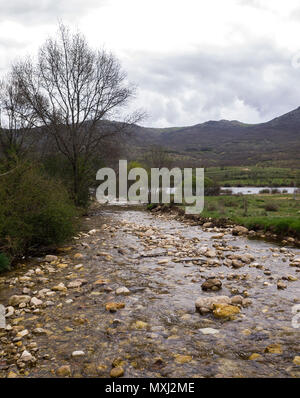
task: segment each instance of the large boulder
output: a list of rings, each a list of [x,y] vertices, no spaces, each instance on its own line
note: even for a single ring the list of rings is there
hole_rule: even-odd
[[[9,301],[9,305],[12,306],[17,306],[22,303],[22,304],[24,303],[26,304],[30,302],[31,301],[31,297],[27,295],[14,295],[10,297]]]

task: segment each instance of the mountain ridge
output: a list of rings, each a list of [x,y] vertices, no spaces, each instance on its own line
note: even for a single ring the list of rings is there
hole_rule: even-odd
[[[190,126],[163,128],[156,128],[136,126],[130,139],[130,144],[144,151],[151,146],[159,146],[165,148],[169,152],[180,157],[189,158],[194,161],[201,161],[206,165],[235,165],[263,163],[277,163],[281,165],[300,167],[300,107],[264,123],[250,124],[244,123],[237,120],[228,120],[224,119],[217,121],[212,120]]]

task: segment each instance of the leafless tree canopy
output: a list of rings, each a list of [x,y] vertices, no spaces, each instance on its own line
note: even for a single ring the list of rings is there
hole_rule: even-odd
[[[2,154],[6,159],[10,159],[15,155],[20,157],[30,146],[30,141],[27,136],[27,134],[34,124],[34,117],[27,103],[22,100],[17,84],[9,74],[0,83],[0,147]],[[26,149],[24,143],[25,139],[27,139]]]
[[[86,162],[93,152],[101,145],[101,141],[109,135],[119,134],[124,131],[124,127],[137,122],[141,116],[139,112],[128,116],[117,123],[109,123],[108,121],[117,119],[134,94],[134,87],[129,85],[118,61],[112,54],[103,50],[95,51],[90,48],[84,36],[79,33],[72,34],[62,23],[59,27],[58,37],[54,39],[48,39],[39,51],[37,62],[27,60],[14,65],[12,74],[20,95],[21,102],[26,104],[30,111],[25,114],[19,113],[28,121],[34,121],[34,125],[43,129],[54,138],[57,148],[71,163],[74,174],[74,189],[76,193],[78,182],[78,160]]]

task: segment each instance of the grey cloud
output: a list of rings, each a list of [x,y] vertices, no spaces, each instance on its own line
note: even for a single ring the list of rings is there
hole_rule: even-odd
[[[90,9],[98,7],[104,4],[106,4],[107,0],[13,0],[9,1],[5,0],[0,0],[0,22],[5,20],[10,21],[19,22],[25,25],[29,24],[38,24],[57,21],[58,18],[65,18],[69,20],[73,18],[80,17]]]
[[[130,78],[136,81],[144,98],[150,97],[149,103],[150,122],[156,124],[157,120],[165,119],[169,125],[189,124],[191,120],[198,122],[204,121],[208,118],[221,118],[221,112],[223,108],[230,109],[234,107],[234,103],[239,100],[259,115],[260,119],[265,121],[293,109],[300,105],[300,94],[298,88],[300,77],[300,69],[293,68],[291,62],[292,55],[276,47],[273,43],[265,42],[254,42],[249,45],[227,49],[212,48],[199,50],[193,54],[161,55],[145,53],[141,54],[131,54],[135,62],[126,64]],[[155,105],[150,100],[155,95]],[[154,107],[155,111],[151,112]]]

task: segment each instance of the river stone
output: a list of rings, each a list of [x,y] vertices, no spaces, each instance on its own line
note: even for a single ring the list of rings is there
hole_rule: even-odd
[[[105,307],[107,311],[114,312],[115,312],[119,309],[123,309],[125,307],[125,303],[119,302],[120,303],[112,302],[108,302],[110,303],[106,303]]]
[[[249,360],[256,360],[262,358],[262,356],[261,355],[257,353],[253,353],[249,358]]]
[[[72,357],[76,357],[74,358],[83,356],[86,354],[82,351],[75,351],[72,353]]]
[[[116,367],[112,369],[110,373],[110,377],[115,378],[122,377],[124,374],[124,370],[123,368],[119,366],[120,367]]]
[[[29,333],[30,332],[26,329],[23,330],[17,333],[17,337],[21,337],[22,338],[28,335]]]
[[[213,223],[211,222],[207,222],[203,224],[203,228],[209,228],[213,227]]]
[[[10,297],[9,301],[9,305],[12,306],[17,306],[21,304],[22,303],[26,304],[30,302],[31,298],[30,296],[26,295],[14,295]]]
[[[6,312],[5,317],[7,318],[11,317],[14,313],[15,312],[13,307],[12,306],[8,306],[7,308],[6,306]]]
[[[66,377],[71,376],[71,369],[69,365],[65,365],[63,366],[62,366],[56,370],[56,375],[59,377]]]
[[[215,250],[211,249],[208,249],[204,254],[203,252],[204,256],[211,258],[217,257],[216,256],[217,254]]]
[[[129,289],[128,289],[125,287],[121,287],[117,289],[116,290],[116,294],[119,295],[129,295],[130,293]]]
[[[60,283],[57,285],[53,287],[52,288],[53,292],[54,291],[66,292],[67,290],[66,285],[65,287],[64,283],[60,282],[62,283]]]
[[[41,328],[35,328],[32,332],[37,335],[45,335],[47,333],[45,329]]]
[[[217,296],[213,297],[200,297],[196,300],[195,304],[196,308],[201,314],[211,312],[213,309],[214,304],[219,304],[217,303],[224,304],[229,304],[231,303],[231,299],[227,296]]]
[[[240,309],[236,306],[224,304],[214,304],[213,315],[217,318],[227,319],[226,318],[232,319],[233,316],[239,313],[240,313]]]
[[[293,358],[293,363],[298,366],[300,366],[300,356],[295,356],[294,360]]]
[[[231,304],[236,305],[242,305],[243,303],[244,298],[242,296],[238,295],[231,298]]]
[[[238,226],[234,227],[232,231],[232,235],[237,236],[241,235],[245,235],[249,233],[248,229],[242,226]]]
[[[181,364],[189,363],[192,359],[192,356],[186,355],[176,355],[175,360],[176,363]]]
[[[204,282],[201,287],[202,287],[202,290],[206,291],[208,290],[217,291],[221,289],[222,287],[222,282],[220,280],[213,278],[214,279],[209,279]]]
[[[24,350],[20,358],[22,361],[27,362],[32,362],[36,360],[27,350]]]
[[[59,260],[58,259],[58,257],[54,255],[46,255],[44,260],[47,262],[51,262]]]
[[[82,281],[78,280],[75,280],[73,281],[68,284],[68,288],[78,288],[82,286]]]
[[[201,332],[205,335],[214,335],[219,333],[219,330],[211,328],[203,328],[198,330]]]
[[[139,329],[143,329],[147,328],[148,324],[146,322],[140,321],[136,321],[134,325],[135,328]]]
[[[287,286],[283,281],[279,280],[277,283],[277,287],[279,290],[283,290],[287,288]]]
[[[39,306],[43,304],[43,301],[38,299],[39,298],[33,297],[32,298],[30,302],[31,305],[34,306]]]
[[[282,348],[280,344],[275,344],[277,343],[273,344],[272,344],[265,348],[265,352],[267,353],[274,354],[282,354]]]

